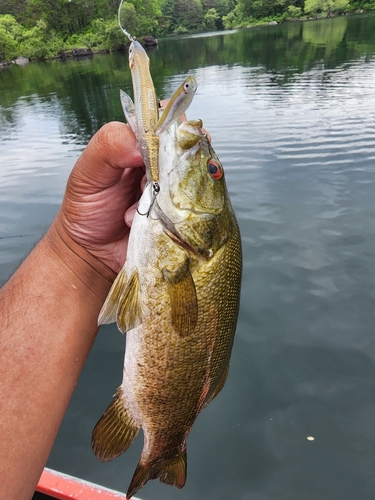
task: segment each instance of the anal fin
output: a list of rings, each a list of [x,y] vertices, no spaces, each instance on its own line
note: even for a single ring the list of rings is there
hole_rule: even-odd
[[[186,482],[187,468],[187,460],[186,449],[172,461],[164,462],[161,468],[161,473],[159,477],[159,480],[164,483],[170,485],[175,486],[180,489],[184,486]]]
[[[168,291],[170,299],[171,305],[172,325],[182,338],[190,335],[196,326],[198,318],[198,304],[195,285],[189,266],[188,260],[186,260],[183,265],[176,270],[163,269],[163,274],[168,286]]]
[[[92,435],[92,449],[97,458],[103,462],[112,460],[128,449],[134,440],[139,431],[139,427],[129,415],[124,405],[121,386],[116,391],[114,399],[108,407],[94,428]]]
[[[172,460],[161,460],[149,463],[142,463],[142,458],[137,466],[126,495],[127,499],[129,499],[137,493],[145,484],[148,480],[159,478],[161,482],[170,485],[175,486],[180,489],[185,485],[187,472],[187,460],[186,449],[185,449]]]
[[[225,384],[229,371],[229,363],[228,363],[219,380],[215,388],[212,393],[209,394],[207,398],[204,402],[202,408],[202,410],[210,403],[212,402],[214,398],[218,395],[223,388]]]

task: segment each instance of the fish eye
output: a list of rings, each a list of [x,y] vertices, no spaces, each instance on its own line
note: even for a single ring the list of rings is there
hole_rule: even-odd
[[[216,160],[210,159],[209,159],[207,163],[208,172],[209,172],[211,178],[216,181],[219,180],[223,177],[223,172],[224,174],[222,167]]]

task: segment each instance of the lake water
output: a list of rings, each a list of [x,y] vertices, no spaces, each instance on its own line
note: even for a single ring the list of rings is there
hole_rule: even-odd
[[[241,307],[229,378],[223,391],[198,419],[188,440],[188,482],[181,492],[151,480],[138,495],[145,500],[239,499],[244,500],[373,500],[375,493],[375,15],[366,15],[161,40],[158,50],[149,55],[158,96],[169,97],[189,72],[197,78],[199,89],[187,117],[201,118],[213,137],[213,144],[226,169],[227,183],[243,235],[244,269]],[[35,63],[22,67],[13,66],[0,72],[0,285],[5,281],[47,229],[59,207],[70,170],[87,141],[100,126],[111,120],[123,120],[118,90],[132,91],[126,55],[114,54],[78,61]],[[126,492],[142,447],[141,437],[122,457],[103,465],[90,452],[91,431],[121,380],[125,339],[111,326],[102,328],[85,367],[48,462],[49,467]]]

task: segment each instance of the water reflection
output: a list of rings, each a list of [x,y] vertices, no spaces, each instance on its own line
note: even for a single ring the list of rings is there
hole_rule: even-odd
[[[209,36],[161,40],[159,49],[149,55],[158,95],[168,97],[190,71],[198,79],[198,93],[187,115],[202,119],[213,138],[213,144],[226,169],[227,182],[242,231],[244,251],[244,275],[241,311],[228,383],[221,395],[201,414],[188,441],[189,475],[187,486],[179,492],[152,481],[142,491],[142,499],[227,498],[228,494],[244,499],[313,500],[320,498],[372,500],[375,477],[373,467],[375,400],[375,340],[372,332],[375,318],[374,255],[375,240],[374,219],[375,98],[373,88],[375,69],[375,16],[361,16],[267,27]],[[122,118],[117,89],[132,90],[125,55],[95,56],[92,61],[34,64],[0,72],[1,167],[0,172],[0,236],[33,234],[32,238],[0,239],[0,279],[2,283],[40,236],[44,233],[59,206],[69,172],[82,147],[104,122]],[[87,363],[49,461],[50,466],[124,491],[140,454],[141,440],[111,464],[100,464],[90,452],[90,432],[120,381],[124,342],[114,326],[103,327]]]

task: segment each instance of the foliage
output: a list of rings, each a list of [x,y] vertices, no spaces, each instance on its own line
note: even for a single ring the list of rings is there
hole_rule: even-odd
[[[9,14],[15,17],[17,21],[21,20],[19,18],[25,10],[27,0],[1,0],[0,3],[0,16],[5,14]]]
[[[159,34],[178,33],[201,30],[212,30],[224,28],[223,17],[229,13],[235,6],[235,0],[163,0],[161,6],[162,17],[159,23]]]
[[[305,4],[304,8],[305,14],[317,16],[319,14],[324,14],[328,16],[326,17],[331,17],[332,13],[339,13],[343,12],[348,9],[349,5],[349,0],[305,0]]]
[[[129,2],[124,2],[121,8],[121,23],[124,28],[134,36],[140,37],[142,36],[155,34],[157,26],[157,20],[161,14],[160,5],[158,0],[129,0]]]
[[[205,26],[203,8],[201,0],[164,0],[161,6],[163,31],[158,30],[160,34],[174,33],[176,34],[191,31],[203,30]]]
[[[297,7],[294,5],[289,5],[287,9],[287,13],[288,19],[297,19],[301,17],[302,15],[302,11],[301,7]]]
[[[20,55],[37,58],[48,58],[56,56],[60,53],[75,48],[91,48],[95,50],[114,50],[123,49],[128,41],[118,26],[117,21],[118,0],[0,0],[0,61],[8,61]],[[306,16],[327,17],[345,12],[351,9],[375,9],[375,0],[126,0],[121,7],[121,23],[131,34],[139,39],[146,35],[158,36],[208,30],[225,29],[265,24],[271,21],[281,22]]]
[[[13,58],[17,56],[17,35],[19,34],[18,29],[18,24],[13,16],[8,14],[0,16],[0,60],[8,60]]]
[[[28,57],[33,57],[43,59],[54,56],[60,49],[63,45],[63,41],[61,35],[57,34],[57,32],[49,29],[47,23],[43,20],[39,20],[34,27],[24,32],[23,41],[21,45],[22,55]]]
[[[220,18],[220,17],[218,13],[215,8],[212,8],[208,10],[204,16],[204,22],[205,26],[208,30],[212,31],[216,29],[216,25]]]
[[[236,15],[236,11],[232,10],[225,16],[223,16],[222,21],[225,29],[228,29],[235,28],[240,25],[240,21],[238,16]]]

